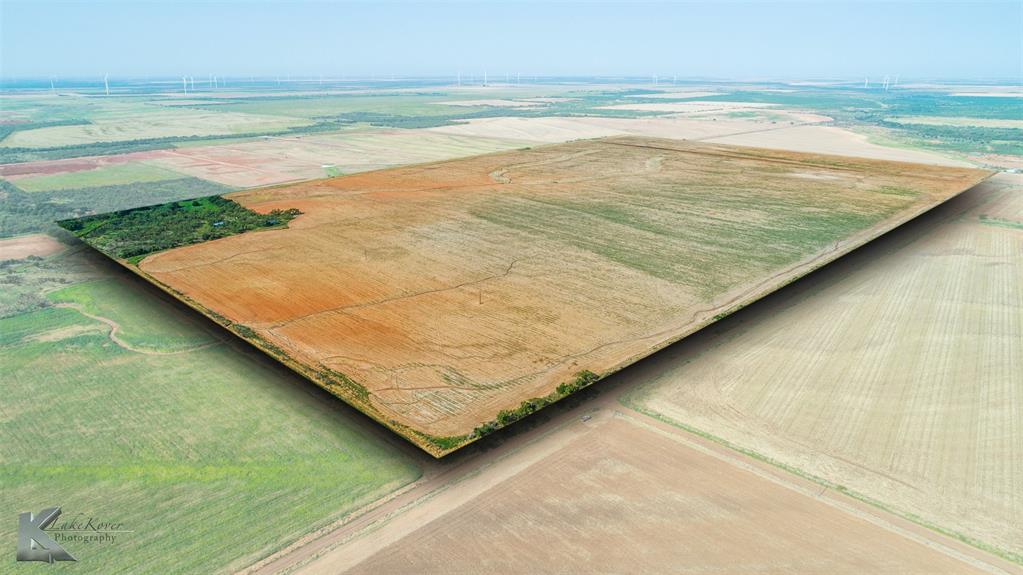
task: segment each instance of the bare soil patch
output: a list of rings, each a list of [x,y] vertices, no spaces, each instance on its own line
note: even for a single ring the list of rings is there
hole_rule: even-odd
[[[301,569],[299,573],[666,573],[981,573],[982,569],[944,554],[940,550],[835,507],[810,492],[794,489],[622,418],[613,417],[574,426],[586,430],[566,439],[563,433],[544,439],[550,452],[531,459],[516,454],[407,512],[382,528],[354,540]]]
[[[0,239],[0,261],[9,260],[17,260],[32,256],[44,257],[61,251],[65,246],[47,234],[35,234],[5,239]]]

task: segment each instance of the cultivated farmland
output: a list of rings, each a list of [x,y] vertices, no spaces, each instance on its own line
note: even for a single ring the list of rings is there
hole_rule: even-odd
[[[545,405],[706,325],[980,181],[988,172],[638,138],[621,138],[578,142],[364,174],[282,188],[238,192],[227,197],[254,211],[301,210],[288,229],[247,233],[161,252],[140,259],[139,272],[437,456]],[[86,239],[103,245],[102,229]]]
[[[957,554],[932,536],[911,528],[895,527],[798,478],[784,478],[677,434],[601,409],[583,422],[572,422],[432,497],[422,497],[382,526],[354,536],[298,571],[301,575],[401,573],[674,573],[697,574],[736,573],[1004,573],[998,569]]]
[[[417,465],[352,410],[339,411],[337,401],[235,339],[220,332],[134,279],[80,254],[59,255],[63,279],[70,278],[74,267],[89,266],[103,277],[49,294],[55,306],[0,319],[0,392],[0,512],[6,516],[59,503],[67,518],[81,516],[122,523],[130,533],[114,534],[115,541],[71,542],[66,547],[80,560],[72,566],[75,573],[229,573],[233,562],[247,563],[417,478]],[[0,541],[16,541],[17,521],[0,522]]]
[[[848,490],[885,507],[937,527],[1020,563],[1023,555],[1023,399],[1023,177],[998,175],[927,215],[927,222],[914,222],[753,309],[745,310],[742,321],[722,324],[722,333],[700,345],[658,356],[634,380],[650,382],[635,393],[629,403],[649,413],[723,439],[736,446]]]

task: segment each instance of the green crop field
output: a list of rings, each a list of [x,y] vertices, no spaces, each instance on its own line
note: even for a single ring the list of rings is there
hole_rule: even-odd
[[[178,351],[211,344],[216,340],[214,336],[197,327],[196,323],[190,320],[190,315],[179,306],[172,305],[158,298],[139,297],[140,286],[127,279],[103,279],[74,285],[49,294],[49,299],[53,302],[75,311],[80,315],[102,317],[118,325],[121,339],[133,347],[160,352]]]
[[[127,163],[105,166],[90,170],[68,172],[17,179],[16,186],[27,192],[41,192],[103,186],[132,184],[179,179],[185,176],[177,172],[149,164],[141,163]]]
[[[5,368],[0,384],[0,513],[11,519],[18,513],[60,504],[66,519],[79,514],[125,524],[113,542],[69,542],[65,547],[80,560],[72,566],[74,573],[186,573],[222,571],[242,565],[374,498],[415,479],[420,471],[362,419],[259,354],[230,341],[224,343],[186,314],[175,314],[166,301],[123,277],[109,276],[102,280],[76,285],[50,294],[54,301],[75,303],[88,313],[119,322],[123,341],[147,347],[146,353],[125,349],[109,337],[109,326],[74,309],[51,307],[0,319],[0,362]],[[0,523],[0,541],[14,541],[17,522]],[[40,572],[53,567],[28,565],[24,572]],[[156,351],[179,350],[185,352],[162,356]]]

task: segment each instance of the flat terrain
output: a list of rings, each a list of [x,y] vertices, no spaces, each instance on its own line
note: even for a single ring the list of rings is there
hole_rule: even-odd
[[[18,260],[33,256],[41,257],[51,255],[58,252],[64,248],[62,244],[53,238],[44,234],[31,234],[33,235],[22,236],[0,240],[0,261],[11,260]]]
[[[547,396],[582,373],[607,374],[711,322],[986,178],[987,172],[633,138],[579,142],[339,178],[318,183],[232,194],[228,197],[255,211],[296,208],[304,212],[284,230],[249,233],[162,252],[141,260],[140,271],[327,388],[437,455],[474,438],[474,428],[496,419],[498,426],[525,400]]]
[[[182,178],[184,174],[156,166],[137,162],[113,163],[104,166],[97,162],[97,166],[90,169],[60,172],[52,174],[43,174],[31,176],[8,176],[19,188],[27,192],[40,192],[102,186],[136,184],[147,182],[172,180]]]
[[[297,137],[276,136],[230,145],[191,147],[142,153],[141,157],[170,169],[232,186],[249,187],[301,180],[322,178],[331,174],[325,171],[324,165],[332,165],[342,173],[347,174],[407,164],[421,163],[522,147],[524,143],[502,139],[471,137],[435,133],[423,130],[360,130],[346,133]]]
[[[247,134],[265,131],[273,131],[306,125],[309,121],[281,116],[226,112],[215,112],[182,108],[148,106],[131,103],[106,104],[93,117],[93,121],[87,124],[46,127],[15,132],[0,142],[1,147],[45,148],[53,146],[136,140],[150,138]]]
[[[738,84],[621,85],[441,86],[342,84],[317,88],[316,81],[170,93],[181,86],[147,86],[132,95],[119,83],[110,96],[57,83],[57,92],[0,93],[0,135],[47,148],[0,148],[0,245],[5,249],[28,240],[38,258],[7,260],[0,267],[0,401],[0,518],[59,502],[67,514],[83,513],[126,523],[136,532],[111,544],[69,545],[81,561],[59,567],[85,573],[229,573],[287,545],[286,560],[322,552],[324,564],[333,566],[338,553],[354,564],[390,566],[379,548],[403,560],[445,513],[508,545],[507,532],[471,499],[525,470],[554,474],[530,462],[569,445],[591,450],[596,443],[618,458],[613,436],[568,443],[554,433],[565,405],[583,401],[579,394],[442,460],[435,460],[247,346],[217,334],[90,250],[67,247],[70,236],[51,223],[55,220],[231,191],[226,186],[266,185],[583,138],[628,134],[683,139],[735,136],[735,143],[810,152],[940,164],[1023,167],[1019,146],[992,146],[993,141],[1023,140],[1005,127],[1018,122],[1020,99],[1016,98],[938,94],[942,91],[988,93],[990,86],[903,86],[883,96],[878,89]],[[926,494],[913,500],[879,479],[878,500],[888,509],[972,537],[977,545],[1007,549],[983,533],[1004,537],[1016,521],[983,490],[998,492],[1011,483],[969,454],[951,456],[935,448],[944,476],[976,478],[977,501],[957,514],[941,500],[946,488],[954,503],[968,485],[913,483]],[[721,328],[774,314],[776,298],[853,264],[866,268],[895,250],[889,234],[850,256],[593,387],[602,410],[620,410],[649,427],[670,419],[639,405],[649,418],[619,404],[616,396],[657,377]],[[935,572],[960,568],[907,547],[905,537],[934,549],[960,543],[862,503],[850,520],[858,523],[864,511],[903,528],[885,538],[874,530],[853,530],[884,550],[875,561],[836,535],[832,544],[870,571]],[[639,504],[615,477],[604,482],[615,494],[584,508],[606,521],[560,525],[589,545],[572,547],[579,568],[597,573],[614,559],[585,532],[597,529],[610,552],[623,533],[613,525],[618,516],[630,530],[637,520],[620,503]],[[1023,397],[1006,390],[984,432],[983,459],[996,462],[996,446],[1005,447],[1003,470],[1020,450],[1002,416]],[[664,103],[683,99],[770,103],[776,105],[712,112],[603,109],[618,104]],[[686,500],[686,486],[674,483],[675,469],[639,454],[626,454],[644,485],[665,485],[676,499]],[[690,461],[687,446],[665,451],[662,442],[626,424],[594,427],[593,433],[626,434],[637,452],[649,441],[656,451]],[[800,477],[690,434],[686,438],[732,458],[741,471],[751,464],[787,484]],[[985,206],[986,226],[1007,230],[1021,217],[1019,203],[999,202]],[[644,549],[657,558],[668,557],[686,541],[652,534]],[[807,482],[809,496],[826,504],[859,503],[838,490]],[[916,418],[916,436],[947,437],[944,417]],[[492,548],[440,549],[446,556],[485,565]],[[446,106],[442,103],[468,100],[538,102],[545,107]],[[747,544],[733,550],[748,566],[777,561]],[[793,552],[803,566],[839,560],[825,548],[803,555]],[[861,473],[856,466],[826,468],[832,485]],[[506,520],[537,518],[533,500],[504,515]],[[502,556],[503,566],[539,571],[527,558]],[[0,540],[14,546],[15,524],[0,525]],[[753,494],[721,491],[722,501],[753,501]],[[161,168],[196,177],[154,181]],[[902,369],[897,361],[878,366],[880,380]],[[736,511],[707,504],[702,520]],[[985,376],[988,363],[966,362],[978,372],[962,386]],[[929,122],[877,127],[891,117]],[[995,329],[975,333],[977,344],[1002,335]],[[998,559],[960,544],[957,549],[992,562]],[[792,541],[764,524],[770,542]],[[559,458],[590,462],[595,457],[562,452]],[[559,492],[572,507],[586,494]],[[830,526],[850,525],[824,508]],[[948,395],[971,406],[973,399],[961,391]],[[688,564],[699,564],[699,557],[678,554]],[[963,267],[982,276],[991,267]],[[348,542],[373,541],[357,551]],[[933,211],[909,224],[932,220]],[[938,210],[957,206],[969,193]],[[53,570],[42,564],[20,570]],[[563,414],[578,423],[579,411]],[[546,541],[531,552],[547,552]]]
[[[753,310],[707,345],[669,355],[644,374],[645,384],[631,401],[644,410],[684,424],[850,490],[883,505],[1023,560],[1023,459],[1023,298],[1023,178],[1007,174],[996,176],[930,214],[927,226],[901,229],[876,250],[873,244],[845,259],[837,270],[830,267],[771,301],[772,306]]]
[[[889,522],[812,484],[789,480],[682,435],[608,410],[597,410],[517,450],[494,455],[495,462],[405,506],[395,517],[355,530],[336,547],[295,571],[302,574],[496,573],[690,573],[1001,573],[999,568],[973,558],[913,527]]]
[[[116,534],[113,542],[70,542],[66,547],[80,560],[72,566],[75,573],[208,573],[229,571],[235,561],[250,562],[311,530],[415,480],[420,471],[374,424],[268,359],[196,318],[176,302],[89,252],[63,255],[62,280],[81,279],[75,268],[88,267],[95,279],[49,294],[55,306],[0,319],[0,385],[4,396],[0,410],[0,512],[6,516],[59,504],[67,519],[80,515],[123,524],[131,533]],[[17,521],[0,522],[0,541],[15,542]]]
[[[728,134],[718,137],[705,138],[709,142],[733,145],[762,147],[812,153],[840,154],[868,158],[964,167],[972,165],[968,162],[922,150],[909,148],[894,148],[873,143],[864,135],[833,126],[815,125],[805,126],[782,126],[774,130],[760,130],[737,134]]]

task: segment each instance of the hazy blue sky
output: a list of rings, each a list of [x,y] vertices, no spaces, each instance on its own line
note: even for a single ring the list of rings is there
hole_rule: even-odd
[[[899,74],[904,78],[1016,78],[1023,76],[1023,1],[989,3],[906,2],[900,3],[799,2],[795,3],[741,2],[694,3],[522,2],[373,2],[243,1],[221,2],[69,2],[0,0],[0,72],[3,76],[178,75],[368,75],[450,75],[487,70],[496,77],[508,72],[532,75],[677,75],[684,77],[758,78],[861,77]]]

